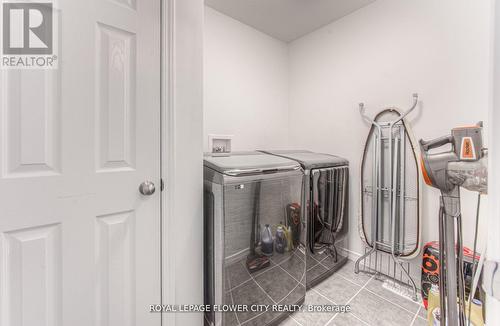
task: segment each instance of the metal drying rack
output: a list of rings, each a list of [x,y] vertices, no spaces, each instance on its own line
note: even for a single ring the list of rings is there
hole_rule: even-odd
[[[399,235],[396,234],[396,225],[400,220],[396,221],[396,217],[405,217],[405,204],[399,204],[399,212],[397,212],[397,208],[398,185],[400,198],[404,198],[406,189],[405,180],[405,164],[400,164],[401,160],[397,157],[404,154],[399,149],[398,145],[405,141],[405,128],[399,128],[400,133],[399,137],[393,137],[393,128],[398,125],[401,126],[403,119],[411,113],[416,108],[418,101],[418,93],[413,94],[413,104],[407,111],[403,113],[394,121],[382,122],[378,122],[364,114],[364,103],[359,103],[359,110],[362,117],[376,128],[376,134],[374,138],[374,155],[373,159],[374,169],[372,193],[373,193],[372,205],[371,234],[372,244],[371,249],[365,252],[355,263],[355,274],[359,273],[359,268],[360,262],[370,257],[370,268],[371,266],[371,255],[375,253],[375,259],[378,259],[379,252],[388,253],[379,248],[390,246],[390,256],[394,263],[394,275],[393,279],[396,280],[396,266],[398,265],[408,280],[408,284],[412,287],[414,300],[417,300],[417,289],[414,281],[409,273],[409,265],[407,262],[406,269],[401,260],[401,249]],[[388,199],[389,207],[389,216],[391,234],[389,243],[381,241],[379,229],[380,223],[385,216],[382,211],[383,199],[385,195]],[[383,139],[382,130],[384,127],[389,129],[387,141],[389,145],[388,155],[389,159],[383,159],[382,143]],[[389,180],[389,186],[384,188],[383,181],[383,162],[388,162]],[[379,273],[377,261],[376,260],[374,272]],[[398,175],[398,166],[400,172]]]

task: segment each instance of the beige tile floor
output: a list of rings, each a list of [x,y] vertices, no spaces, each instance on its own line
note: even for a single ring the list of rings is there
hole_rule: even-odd
[[[320,305],[325,304],[350,305],[351,309],[350,313],[310,313],[301,311],[293,314],[280,324],[284,326],[355,326],[360,325],[379,326],[423,326],[427,324],[425,318],[426,311],[420,302],[414,302],[383,287],[383,280],[367,273],[354,274],[354,262],[349,261],[342,269],[307,292],[305,304]]]

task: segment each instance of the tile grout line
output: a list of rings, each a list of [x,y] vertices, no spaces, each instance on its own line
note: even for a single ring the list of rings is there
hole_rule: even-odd
[[[289,274],[287,270],[283,268],[279,265],[277,266],[279,267],[283,270],[291,277],[300,284],[301,284],[301,282],[305,277],[307,272],[306,270],[302,276],[301,281],[299,281],[294,277],[290,274]],[[302,324],[293,318],[293,314],[290,314],[289,317],[295,321],[299,326],[303,326]],[[297,285],[287,296],[294,290],[300,285]],[[305,295],[307,296],[307,289]],[[305,263],[302,259],[301,261],[304,263]],[[299,258],[300,260],[300,257]],[[286,296],[285,297],[286,299]]]
[[[274,268],[278,267],[286,273],[293,279],[299,283],[288,293],[284,296],[282,300],[286,298],[288,296],[301,284],[300,281],[298,281],[283,268],[279,265],[276,265],[276,266],[270,269],[269,271]],[[278,301],[278,303],[274,301],[274,299],[270,297],[264,289],[259,285],[257,281],[252,278],[252,279],[266,294],[274,303],[276,305],[280,303]],[[254,319],[264,314],[266,312],[263,312],[249,319],[242,324],[240,325],[244,325]],[[299,323],[294,319],[294,321],[298,323],[301,326],[303,326]],[[290,317],[291,317],[291,315],[287,315]],[[304,272],[303,279],[305,274]]]
[[[349,304],[362,290],[366,288],[366,285],[377,275],[372,275],[372,277],[360,288],[358,292],[357,292],[348,300],[346,304]]]
[[[306,272],[304,272],[300,281],[298,280],[288,272],[285,268],[281,267],[281,264],[289,260],[291,257],[290,258],[283,261],[278,264],[270,269],[266,271],[266,272],[270,271],[275,268],[279,268],[285,272],[288,275],[295,281],[298,283],[297,285],[282,298],[282,300],[286,298],[288,296],[301,284],[302,284],[302,280],[305,278],[306,274]],[[279,302],[276,302],[271,298],[275,304],[279,304]],[[264,271],[264,273],[257,275],[257,277],[265,273]],[[304,261],[299,258],[301,257],[297,257],[303,262],[304,264]],[[265,289],[260,288],[263,290]],[[254,282],[257,283],[257,281]]]
[[[308,256],[316,263],[313,266],[309,267],[307,267],[306,266],[307,272],[308,271],[312,270],[314,268],[319,265],[323,266],[324,267],[321,263],[321,261],[311,256]],[[307,255],[306,257],[306,265],[307,266]],[[322,260],[325,258],[321,259]]]
[[[411,314],[415,313],[413,312],[393,301],[386,298],[379,294],[378,294],[367,288],[365,290],[394,305],[402,309]],[[417,313],[419,312],[422,306],[419,303],[407,298],[403,296],[401,296],[403,300],[404,299],[407,300],[414,303],[414,304],[418,305]],[[374,274],[373,276],[365,285],[372,281],[373,277],[376,277],[377,275],[378,274]],[[340,275],[340,276],[349,281],[347,278]],[[390,291],[390,290],[384,288],[385,290]],[[397,295],[397,294],[393,292],[390,293],[393,293]],[[352,280],[351,283],[353,283]]]
[[[370,293],[391,304],[403,310],[411,315],[412,314],[414,314],[413,312],[403,307],[398,304],[391,301],[376,293],[367,288],[363,289]],[[418,314],[419,311],[421,307],[419,305],[419,308],[415,314]],[[418,319],[418,315],[417,316]],[[410,325],[412,325],[411,323]],[[368,282],[367,283],[368,285]],[[412,321],[413,323],[413,320]]]
[[[237,288],[243,284],[245,284],[250,281],[253,281],[266,295],[274,304],[278,304],[260,285],[255,279],[251,273],[246,269],[245,269],[248,274],[250,277],[250,279],[235,287],[236,288]],[[270,271],[275,268],[279,268],[300,284],[300,281],[298,281],[283,268],[280,265],[285,262],[292,258],[290,257],[278,263],[274,262],[272,262],[276,265],[274,266],[268,270],[256,276],[257,277],[261,275]],[[239,325],[243,325],[260,316],[265,312],[262,313],[257,315],[247,320],[242,324]],[[294,290],[300,285],[297,285],[296,287],[285,296],[285,298]],[[234,300],[232,297],[232,291],[231,293],[231,297],[233,301],[233,305],[234,304]],[[299,258],[301,257],[296,256],[303,262],[305,261]],[[231,283],[229,279],[228,280],[230,286],[231,288]],[[301,326],[303,326],[299,323],[294,319],[294,321],[298,323]],[[304,273],[302,279],[304,278],[306,273]],[[237,320],[239,323],[239,320],[236,313]],[[295,252],[294,255],[296,255]],[[231,291],[233,290],[232,288]]]
[[[374,292],[367,288],[365,290],[370,293],[378,297],[395,306],[405,311],[410,314],[414,314],[415,313],[411,311],[406,308],[401,306],[397,303],[395,303]],[[420,305],[418,310],[417,308],[417,313],[420,308]],[[417,303],[416,303],[414,304],[419,304]]]
[[[291,277],[292,279],[298,283],[293,289],[284,296],[282,300],[292,293],[302,282],[306,276],[307,271],[304,272],[300,281],[298,280],[288,272],[285,268],[281,267],[281,264],[289,260],[291,257],[290,258],[283,261],[278,264],[274,267],[269,270],[267,271],[269,271],[275,268],[276,267],[278,267]],[[302,261],[301,262],[305,263],[301,258],[297,256],[298,259]],[[307,291],[306,289],[306,293],[307,295]]]
[[[329,301],[337,305],[338,305],[337,303],[325,295],[320,292],[320,291],[316,289],[322,282],[310,289],[310,290],[314,291],[325,298]],[[350,283],[355,286],[361,288],[361,286],[357,284],[353,283],[341,276],[342,278]],[[329,279],[325,279],[323,282],[327,281]],[[339,274],[338,276],[340,276]]]
[[[332,255],[328,254],[326,254],[326,256],[320,260],[318,261],[319,260],[315,260],[317,261],[321,264],[326,268],[328,268],[327,266],[322,264],[322,262],[326,260],[326,259],[330,257],[333,258]],[[346,258],[344,257],[346,256],[341,256],[339,253],[338,256]]]
[[[230,295],[232,304],[235,305],[234,299],[233,295],[232,290],[229,291]],[[239,320],[238,316],[236,312],[234,312],[238,326],[242,325],[241,324],[241,322]],[[229,287],[231,288],[231,281],[229,277],[227,279],[228,284],[229,282]]]
[[[335,305],[339,305],[331,299],[321,293],[313,288],[311,288],[310,291],[312,291],[324,298],[328,301],[334,304]]]
[[[298,280],[288,272],[285,268],[281,267],[281,264],[277,265],[277,267],[279,267],[294,280],[299,283],[301,283],[305,276],[307,271],[304,272],[302,276],[300,281]],[[301,261],[303,262],[302,259]]]
[[[307,273],[308,272],[315,268],[315,267],[319,265],[323,266],[319,263],[317,263],[311,267],[307,269]]]
[[[270,297],[268,293],[262,288],[254,278],[250,272],[246,269],[245,270],[251,278],[251,279],[265,294],[274,304],[277,304],[272,297]],[[252,320],[257,318],[264,314],[266,312],[262,312],[258,314],[245,321],[240,325],[243,325],[251,321]],[[261,274],[263,274],[279,266],[277,265],[275,266],[263,273]],[[259,275],[261,275],[260,273]]]
[[[303,262],[306,266],[304,274],[302,276],[301,281],[299,281],[299,283],[306,277],[307,271],[307,265],[306,261],[307,257],[305,255],[303,260],[295,252],[294,255]],[[294,313],[293,313],[289,315],[289,319],[290,317],[297,325],[302,326],[304,326],[294,318],[293,317]],[[297,281],[292,275],[288,273],[288,271],[280,266],[285,272],[295,280]],[[305,295],[307,296],[307,288],[306,291]]]
[[[408,313],[412,314],[413,312],[386,298],[381,295],[374,292],[367,288],[367,286],[377,275],[373,275],[361,286],[343,275],[337,274],[337,276],[355,286],[360,286],[360,288],[346,303],[347,306],[363,289],[372,294],[391,304],[392,304]],[[235,289],[244,284],[248,283],[249,281],[253,280],[256,285],[275,303],[274,299],[269,296],[251,274],[247,272],[251,277],[250,279],[235,287]],[[281,264],[289,260],[289,258],[284,260],[272,267],[269,271],[277,267],[278,267],[282,270],[293,279],[297,282],[297,279],[289,273],[286,269],[281,266]],[[414,325],[417,318],[420,318],[419,314],[423,306],[419,305],[417,310],[414,314],[413,318],[410,325]],[[309,289],[315,293],[324,298],[331,303],[336,304],[336,303],[325,295],[324,295],[314,288]],[[340,313],[335,313],[327,322],[325,325],[329,325]],[[364,324],[370,326],[369,324],[357,316],[356,314],[352,314],[352,317],[358,320]],[[293,313],[288,317],[300,326],[304,326],[294,318]],[[321,263],[328,257],[326,257],[320,261],[321,262],[316,261],[317,263],[314,267],[318,265],[322,266],[326,268],[327,267]],[[261,315],[260,314],[250,319],[244,323],[245,324],[255,318]],[[234,305],[234,299],[231,292],[231,298]],[[299,256],[298,258],[303,261]],[[243,324],[239,323],[240,325],[244,325]],[[259,274],[260,275],[266,272]]]
[[[374,275],[371,276],[369,280],[362,285],[357,284],[343,276],[339,273],[336,273],[336,275],[341,277],[341,278],[358,287],[360,287],[360,289],[353,295],[354,296],[347,301],[350,302],[366,285],[372,279]],[[312,290],[313,290],[320,295],[326,298],[327,300],[337,304],[314,288],[309,289]],[[327,325],[340,313],[335,313],[333,317],[330,319],[328,321],[325,325]],[[326,268],[320,261],[318,264]],[[323,260],[327,258],[326,256]]]
[[[344,280],[357,287],[362,287],[361,285],[357,284],[345,277],[339,274],[336,276],[338,276]],[[353,313],[351,315],[356,319],[358,320],[364,324],[370,326],[368,323],[358,317]],[[368,284],[368,283],[371,279],[367,281],[363,286]],[[317,293],[322,294],[317,290],[314,291],[319,292]],[[373,278],[376,275],[372,275]],[[355,293],[353,297],[356,295]],[[352,300],[352,299],[353,298],[349,299]],[[337,315],[339,314],[338,312]],[[314,290],[314,288],[312,289]],[[334,317],[336,317],[335,315]]]
[[[291,277],[291,278],[297,282],[297,285],[284,296],[280,301],[280,302],[286,298],[287,297],[298,287],[302,284],[301,281],[296,280],[293,276],[288,273],[285,269],[278,265],[278,267]],[[302,279],[304,279],[305,275],[305,273],[304,272]],[[278,305],[279,303],[279,302],[277,303]],[[307,293],[307,290],[306,291]]]
[[[293,314],[289,316],[293,321],[294,319],[294,323],[295,322],[300,326],[304,326],[294,318],[293,319]]]
[[[356,293],[347,301],[345,305],[347,306],[366,286],[375,276],[376,275],[373,275]],[[332,318],[328,320],[328,321],[325,325],[325,326],[331,323],[333,320],[339,313],[336,313]]]
[[[306,255],[305,257],[306,253],[304,252],[302,252],[300,248],[297,248],[293,255],[294,255],[303,262],[306,263]],[[300,258],[302,257],[297,254],[297,250],[301,252],[302,255],[303,253],[304,257],[305,258]]]
[[[357,286],[361,287],[361,285],[355,283],[351,280],[350,280],[347,278],[339,274],[338,275],[338,276],[352,284]],[[369,281],[366,282],[366,283],[367,284]]]
[[[249,278],[233,288],[232,289],[230,284],[230,289],[225,292],[230,292],[236,289],[237,289],[242,286],[251,281],[252,281],[252,278]],[[230,280],[227,281],[231,284]]]
[[[261,316],[264,315],[265,312],[262,312],[254,316],[243,322],[244,323],[239,325],[242,326]]]
[[[350,303],[363,289],[370,293],[395,306],[405,311],[410,314],[415,314],[410,325],[414,325],[415,321],[420,318],[419,314],[423,306],[418,305],[418,309],[415,313],[386,298],[374,292],[367,288],[367,285],[378,275],[374,274],[362,285],[357,284],[346,276],[340,274],[340,273],[336,275],[339,276],[344,280],[356,286],[360,286],[360,288],[346,303],[346,305]],[[334,302],[326,296],[322,294],[314,288],[311,288],[314,292],[327,299],[329,302]],[[353,313],[352,316],[364,324],[370,326],[369,324]],[[340,313],[336,313],[333,317],[329,319],[326,325],[330,324]],[[301,325],[293,316],[289,316],[298,324]],[[321,262],[318,263],[322,266],[325,267]],[[416,302],[412,301],[413,302],[417,304]]]
[[[359,321],[365,325],[370,326],[372,326],[366,322],[358,317],[357,318],[356,314],[352,313],[351,316],[352,316]]]
[[[270,296],[261,286],[255,279],[251,274],[251,273],[248,272],[248,270],[246,270],[248,274],[249,274],[251,278],[254,282],[266,295],[274,304],[277,304],[271,296],[270,298]],[[276,267],[271,268],[273,269]]]
[[[316,290],[313,288],[312,288],[307,291],[307,292],[311,293],[311,291],[316,293],[318,295],[324,298],[331,303],[334,303],[332,304],[337,305],[337,303],[336,303],[329,298],[320,293]],[[289,316],[299,325],[301,326],[303,325],[299,322],[294,318],[293,319],[293,314]]]

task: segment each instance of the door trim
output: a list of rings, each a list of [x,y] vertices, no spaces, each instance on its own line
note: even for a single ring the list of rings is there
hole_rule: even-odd
[[[161,0],[161,174],[165,185],[161,201],[161,264],[162,304],[203,304],[203,169],[203,53],[203,22],[204,4],[202,0]],[[203,321],[203,313],[162,313],[162,325],[201,325]]]
[[[488,229],[490,230],[487,234],[487,248],[486,259],[500,261],[500,241],[498,238],[498,232],[500,229],[500,223],[498,218],[500,215],[500,205],[497,200],[492,200],[500,196],[500,174],[496,168],[490,168],[498,166],[500,159],[500,130],[494,128],[500,125],[500,115],[498,109],[500,105],[500,5],[496,2],[492,2],[491,25],[491,59],[490,63],[492,67],[490,77],[490,100],[488,122],[487,126],[488,134],[489,159],[488,166],[490,167],[488,171],[489,176],[488,185]],[[486,323],[490,325],[500,324],[500,301],[497,299],[486,294]]]
[[[175,256],[169,253],[168,249],[173,247],[171,231],[174,225],[170,216],[174,216],[174,200],[173,195],[175,191],[175,183],[172,179],[175,172],[174,164],[175,142],[175,127],[173,82],[174,78],[172,68],[174,65],[173,45],[174,35],[174,0],[161,0],[161,31],[160,35],[161,61],[160,66],[161,71],[160,75],[161,93],[161,125],[160,129],[161,163],[161,176],[164,187],[161,193],[161,201],[160,213],[161,217],[160,226],[161,230],[160,243],[160,250],[161,260],[160,264],[161,286],[161,304],[171,303],[175,302]],[[161,320],[161,325],[175,325],[175,316],[172,314],[163,314]]]

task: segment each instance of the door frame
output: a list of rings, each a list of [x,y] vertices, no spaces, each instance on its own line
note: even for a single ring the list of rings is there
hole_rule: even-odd
[[[493,10],[491,15],[492,25],[491,30],[492,32],[490,52],[491,56],[490,95],[488,130],[489,175],[488,204],[488,225],[487,248],[486,259],[500,262],[500,241],[497,234],[500,230],[500,203],[496,200],[500,195],[500,172],[495,168],[491,168],[499,165],[500,161],[500,130],[495,128],[500,125],[500,30],[500,5],[493,1],[492,6]],[[498,325],[500,322],[500,302],[497,298],[492,297],[487,294],[486,301],[486,321],[488,325]]]
[[[161,304],[203,304],[203,181],[202,177],[203,149],[203,23],[204,4],[203,0],[161,0],[161,165],[161,173],[164,189],[161,194]],[[162,325],[202,325],[203,313],[162,313]]]

